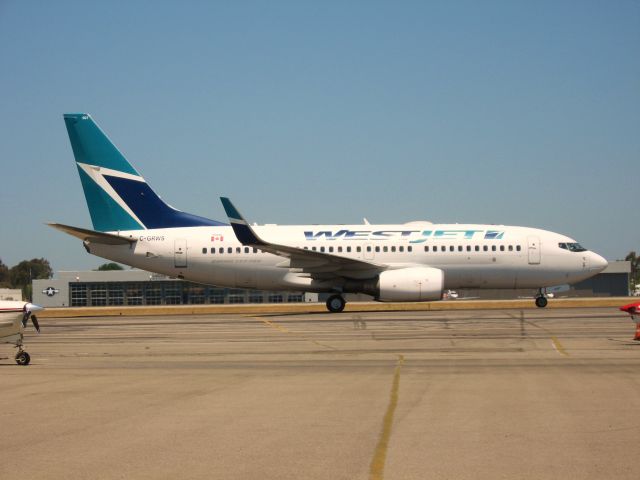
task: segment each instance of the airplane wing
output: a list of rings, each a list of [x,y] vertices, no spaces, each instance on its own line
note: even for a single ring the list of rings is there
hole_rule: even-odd
[[[48,223],[48,225],[56,229],[80,239],[84,241],[88,241],[92,243],[111,245],[129,245],[135,243],[138,239],[124,237],[117,235],[86,229],[55,223]]]
[[[387,266],[361,260],[344,257],[328,253],[304,249],[265,241],[252,228],[228,198],[220,197],[224,208],[236,236],[243,245],[254,247],[266,252],[289,259],[278,266],[285,268],[298,269],[303,273],[307,273],[316,278],[327,278],[336,276],[362,278],[375,275],[388,268]]]

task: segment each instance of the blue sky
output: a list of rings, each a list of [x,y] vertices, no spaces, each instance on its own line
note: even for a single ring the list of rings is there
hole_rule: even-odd
[[[487,1],[397,2],[367,1],[113,2],[0,0],[0,102],[1,240],[0,258],[10,266],[25,258],[48,257],[55,270],[94,268],[104,261],[86,254],[78,241],[44,226],[46,220],[91,227],[62,116],[64,112],[88,111],[159,194],[176,208],[224,221],[219,195],[230,196],[249,219],[260,223],[360,223],[363,217],[380,224],[417,220],[529,225],[568,234],[609,259],[621,258],[630,250],[640,251],[638,168],[640,161],[640,3],[636,1]]]

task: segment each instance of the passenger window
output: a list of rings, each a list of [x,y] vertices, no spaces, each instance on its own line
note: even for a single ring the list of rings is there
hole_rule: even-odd
[[[466,247],[467,252],[470,252],[471,251],[471,247],[472,246],[468,245]]]
[[[333,253],[334,249],[333,246],[329,246],[331,247],[328,247],[328,251],[332,253]]]
[[[475,251],[478,252],[480,251],[480,248],[477,244],[475,247]]]
[[[381,247],[377,246],[375,247],[375,251],[379,253],[380,252],[380,248]]]
[[[348,246],[346,248],[347,253],[351,253],[351,248],[352,247]]]
[[[521,251],[521,247],[519,244],[517,247],[516,245],[516,249],[519,253]]]
[[[512,252],[513,250],[513,246],[511,245],[508,246],[508,251]]]
[[[254,254],[257,253],[257,247],[256,249],[254,246],[253,251]]]
[[[361,250],[362,250],[360,246],[357,247],[357,252],[361,252]]]
[[[236,247],[236,253],[241,253],[242,249],[241,251],[241,247]]]
[[[372,251],[372,247],[371,246],[367,246],[366,248],[367,252],[371,252]]]
[[[408,252],[412,252],[412,246],[408,246],[407,249]]]
[[[396,247],[394,246],[391,247],[391,252],[396,252]]]
[[[483,246],[483,251],[487,252],[488,250],[488,246],[486,245]]]
[[[313,251],[316,251],[316,247],[314,245],[312,248]]]
[[[429,246],[424,246],[424,250],[425,252],[429,252]]]
[[[224,248],[222,247],[219,248],[219,253],[222,254],[224,253]]]
[[[228,247],[227,252],[228,253],[230,254],[233,253],[233,249],[232,247]]]
[[[399,246],[399,252],[404,252],[404,246]]]
[[[505,251],[505,249],[504,245],[500,245],[500,250],[501,252]]]
[[[249,247],[245,247],[244,249],[244,253],[246,254],[249,253],[250,249],[249,251]]]
[[[491,250],[495,252],[497,249],[496,245],[492,245],[491,248]]]
[[[384,246],[383,249],[384,252],[388,252],[388,247],[386,246]]]
[[[343,250],[343,247],[342,246],[338,246],[340,247],[337,247],[337,250],[340,254]]]
[[[458,251],[461,252],[463,251],[463,247],[462,246],[458,246]]]
[[[320,247],[320,252],[325,252],[325,247],[323,246]]]
[[[207,248],[202,248],[202,253],[205,254],[207,253]]]
[[[212,254],[215,254],[216,251],[215,248],[212,247],[210,250],[211,255]]]
[[[455,247],[454,246],[450,246],[449,250],[452,252],[455,251]]]

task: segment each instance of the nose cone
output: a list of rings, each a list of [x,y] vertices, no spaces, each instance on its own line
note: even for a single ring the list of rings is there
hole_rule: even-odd
[[[601,256],[591,251],[590,266],[590,270],[597,272],[601,272],[608,266],[608,262]]]
[[[37,312],[45,309],[43,307],[35,304],[29,303],[28,302],[25,306],[26,310],[32,312]]]

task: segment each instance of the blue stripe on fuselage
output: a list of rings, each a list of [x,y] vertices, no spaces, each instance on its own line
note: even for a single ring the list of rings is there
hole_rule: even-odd
[[[133,212],[145,225],[147,229],[201,226],[223,226],[227,224],[176,210],[164,203],[146,183],[134,180],[112,176],[104,175],[104,177]]]

